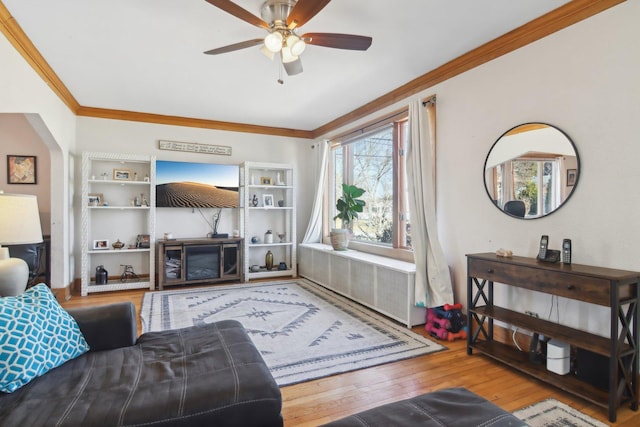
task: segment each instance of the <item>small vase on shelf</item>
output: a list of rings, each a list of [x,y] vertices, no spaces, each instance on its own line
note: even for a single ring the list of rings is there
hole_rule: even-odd
[[[265,265],[267,270],[271,271],[273,267],[273,253],[269,250],[267,252],[265,256]]]

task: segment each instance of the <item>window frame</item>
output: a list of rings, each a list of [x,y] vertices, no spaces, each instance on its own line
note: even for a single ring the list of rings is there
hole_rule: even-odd
[[[393,226],[393,236],[391,244],[386,244],[352,239],[348,247],[360,251],[413,262],[413,252],[408,246],[401,246],[401,242],[406,241],[406,221],[408,210],[408,201],[405,194],[406,182],[406,143],[408,135],[408,107],[395,112],[388,116],[368,123],[356,129],[351,130],[330,139],[330,157],[323,209],[324,226],[323,235],[323,242],[330,244],[330,231],[334,224],[332,213],[335,207],[336,174],[335,165],[335,148],[340,147],[345,147],[381,130],[386,126],[392,125],[393,139],[393,202],[392,216]],[[343,159],[343,166],[344,176],[353,171],[353,167],[348,167],[350,156],[344,154]],[[348,182],[352,180],[352,175]]]

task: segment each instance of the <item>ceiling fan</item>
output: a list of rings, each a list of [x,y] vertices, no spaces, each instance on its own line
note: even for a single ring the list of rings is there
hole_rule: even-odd
[[[229,0],[205,0],[210,4],[250,24],[266,29],[269,33],[263,38],[253,39],[206,51],[205,54],[214,55],[230,52],[262,44],[261,51],[272,59],[278,52],[285,70],[289,76],[298,74],[303,71],[300,57],[307,44],[333,48],[366,51],[372,43],[372,37],[334,33],[306,33],[299,36],[295,30],[306,23],[328,4],[331,0],[266,0],[262,6],[260,18]]]

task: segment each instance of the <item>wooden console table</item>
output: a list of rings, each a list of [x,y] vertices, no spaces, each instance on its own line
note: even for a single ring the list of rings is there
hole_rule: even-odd
[[[158,269],[158,289],[163,290],[164,286],[203,283],[213,283],[225,281],[242,280],[242,238],[204,238],[198,239],[159,240],[156,245]]]
[[[636,272],[574,264],[568,265],[557,263],[553,264],[540,262],[533,258],[517,257],[499,257],[492,253],[467,255],[467,301],[469,332],[467,340],[467,353],[471,355],[473,350],[506,364],[541,381],[551,384],[604,408],[608,408],[609,420],[615,423],[617,410],[623,402],[629,402],[634,411],[638,409],[638,314],[640,273]],[[608,358],[608,390],[604,390],[579,379],[572,373],[562,376],[547,370],[545,365],[530,362],[528,353],[519,351],[510,346],[493,340],[493,324],[494,320],[560,340],[580,349]],[[610,311],[610,323],[609,338],[534,317],[494,305],[494,282],[608,307]]]

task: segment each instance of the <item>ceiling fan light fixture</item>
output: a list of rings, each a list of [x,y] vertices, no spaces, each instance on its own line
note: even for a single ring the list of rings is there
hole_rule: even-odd
[[[264,40],[265,47],[270,51],[275,53],[281,50],[282,48],[283,37],[281,33],[277,31],[273,31],[266,36]]]
[[[298,56],[293,55],[290,48],[287,46],[283,46],[281,52],[280,50],[282,62],[284,63],[288,63],[296,61],[298,58]]]
[[[273,52],[266,47],[266,45],[264,45],[260,48],[260,52],[264,55],[271,60],[273,60],[275,56],[275,52]]]
[[[294,34],[292,34],[287,37],[286,42],[287,47],[289,47],[292,55],[296,56],[300,56],[304,51],[306,47],[306,44],[301,38]]]

